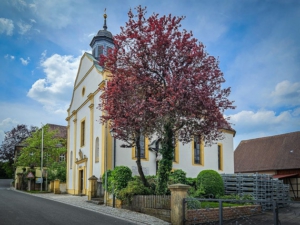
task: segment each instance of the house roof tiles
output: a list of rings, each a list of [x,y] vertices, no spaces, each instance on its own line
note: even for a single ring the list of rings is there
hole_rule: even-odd
[[[274,170],[296,169],[300,168],[300,131],[295,132],[278,135],[273,136],[241,141],[234,153],[234,162],[235,172],[254,172]]]

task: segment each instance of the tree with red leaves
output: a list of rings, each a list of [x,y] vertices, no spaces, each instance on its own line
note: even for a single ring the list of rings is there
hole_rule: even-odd
[[[102,122],[109,122],[111,128],[117,132],[114,137],[134,144],[138,147],[140,134],[150,137],[155,135],[161,138],[161,149],[162,159],[159,163],[158,176],[157,194],[164,194],[167,190],[167,180],[172,167],[174,143],[174,138],[184,143],[190,142],[194,135],[201,135],[208,145],[223,137],[219,129],[229,125],[223,114],[226,109],[234,109],[233,102],[228,99],[230,88],[222,88],[221,86],[225,81],[222,73],[218,65],[218,60],[206,52],[203,44],[193,37],[192,32],[188,32],[184,29],[180,31],[181,23],[184,17],[161,16],[154,14],[145,19],[146,9],[138,6],[136,15],[130,10],[128,14],[129,20],[118,35],[114,36],[115,48],[106,56],[101,56],[99,65],[105,65],[105,69],[111,71],[111,76],[104,93],[101,97],[100,109],[107,112],[101,118]]]

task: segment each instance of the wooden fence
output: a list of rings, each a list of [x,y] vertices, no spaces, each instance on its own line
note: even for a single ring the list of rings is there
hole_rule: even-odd
[[[137,195],[133,197],[133,200],[131,206],[133,206],[135,208],[142,208],[140,207],[147,208],[162,209],[166,209],[170,210],[171,209],[170,206],[171,196],[169,195]]]
[[[171,213],[171,196],[169,195],[135,195],[137,196],[133,196],[133,199],[130,205],[122,205],[122,208],[124,208],[139,212],[146,214],[151,215],[166,221],[169,222],[171,221],[170,215]]]

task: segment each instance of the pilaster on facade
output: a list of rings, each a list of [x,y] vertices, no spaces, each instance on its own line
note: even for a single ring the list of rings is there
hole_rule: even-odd
[[[92,103],[89,105],[90,111],[90,141],[89,145],[90,149],[89,156],[90,160],[89,165],[89,177],[93,176],[93,164],[94,152],[93,150],[94,146],[93,142],[94,144],[94,103],[93,105],[94,99],[94,95],[88,96],[90,96],[89,98]]]
[[[94,105],[94,93],[90,93],[87,97],[92,105],[93,103]]]

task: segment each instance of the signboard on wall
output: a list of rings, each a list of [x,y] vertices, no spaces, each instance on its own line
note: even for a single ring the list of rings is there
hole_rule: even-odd
[[[132,166],[131,171],[132,169],[132,175],[135,176],[139,176],[138,170],[137,166]],[[145,176],[149,175],[149,168],[147,167],[142,167],[143,171]]]
[[[43,178],[36,178],[36,183],[43,183]]]

